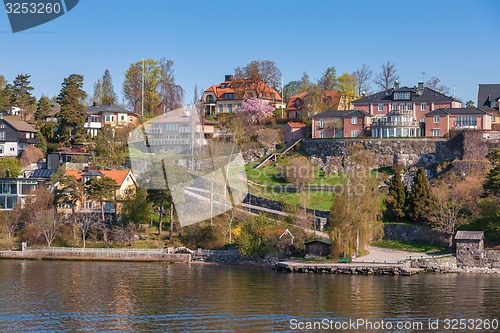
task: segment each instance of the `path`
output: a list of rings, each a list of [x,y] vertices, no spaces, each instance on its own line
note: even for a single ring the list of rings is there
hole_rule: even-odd
[[[431,258],[432,256],[424,253],[404,251],[378,247],[368,246],[369,254],[356,258],[356,262],[379,262],[396,263],[410,256],[413,258]]]

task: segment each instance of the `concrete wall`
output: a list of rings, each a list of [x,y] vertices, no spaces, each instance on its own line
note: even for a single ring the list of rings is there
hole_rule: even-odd
[[[72,251],[66,251],[62,250],[37,250],[15,251],[4,251],[0,252],[0,259],[41,259],[64,260],[84,260],[107,261],[155,261],[178,262],[191,262],[191,254],[174,254],[163,252],[133,252],[127,251],[121,252],[117,251],[107,252],[87,252],[82,249],[82,252]]]
[[[384,224],[384,240],[392,240],[413,241],[425,243],[429,243],[434,245],[443,246],[448,246],[447,237],[445,234],[430,230],[430,228],[424,225],[414,225],[392,224]]]

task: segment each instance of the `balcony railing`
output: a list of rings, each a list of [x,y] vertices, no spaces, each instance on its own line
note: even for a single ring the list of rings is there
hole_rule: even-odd
[[[179,127],[179,133],[191,133],[191,128],[189,127]]]
[[[455,122],[454,124],[454,128],[461,129],[476,129],[478,128],[477,124],[469,124],[459,123]]]
[[[371,124],[372,127],[419,127],[419,122],[415,121],[386,121],[388,122],[380,121],[376,121]]]
[[[149,145],[155,146],[159,146],[178,145],[188,145],[190,144],[190,140],[188,139],[152,139],[148,141]]]
[[[152,128],[146,128],[145,130],[146,134],[162,134],[162,128],[158,127],[154,127]]]

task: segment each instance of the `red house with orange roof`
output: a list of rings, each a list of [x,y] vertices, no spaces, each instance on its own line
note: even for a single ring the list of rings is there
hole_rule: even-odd
[[[214,85],[205,90],[202,96],[202,105],[205,115],[215,115],[221,113],[232,113],[237,111],[243,101],[252,98],[259,98],[275,108],[284,107],[282,103],[282,98],[276,90],[270,87],[263,82],[255,82],[250,80],[238,79],[233,79],[232,75],[226,75],[224,81],[217,85]]]
[[[321,112],[325,110],[314,110],[313,114],[311,114],[311,110],[307,110],[308,102],[314,95],[310,93],[305,91],[298,94],[294,95],[290,97],[287,104],[287,108],[288,118],[292,120],[301,120],[307,118],[309,118],[316,113]],[[321,93],[323,101],[328,109],[333,110],[345,110],[350,109],[350,105],[346,105],[346,100],[342,97],[340,92],[336,90],[326,90]]]

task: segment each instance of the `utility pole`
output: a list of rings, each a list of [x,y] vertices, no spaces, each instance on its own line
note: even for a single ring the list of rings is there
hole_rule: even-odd
[[[142,80],[141,97],[141,115],[143,118],[144,114],[144,94],[145,76],[145,63],[143,58],[142,63]]]

